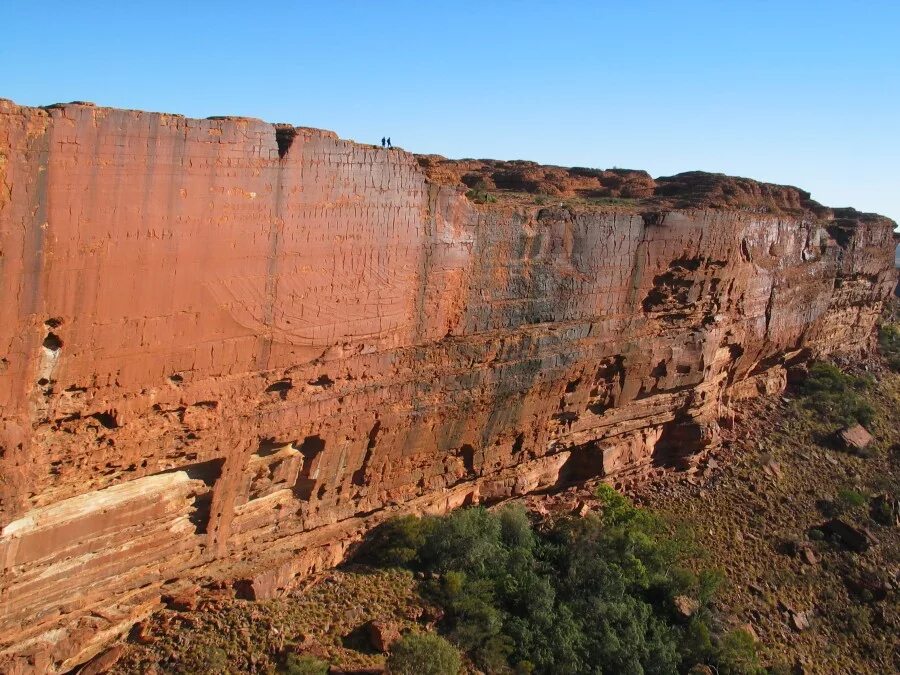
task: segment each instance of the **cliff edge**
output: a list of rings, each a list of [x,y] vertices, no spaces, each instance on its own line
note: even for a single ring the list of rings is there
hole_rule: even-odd
[[[28,109],[0,99],[0,368],[0,670],[11,673],[62,671],[83,661],[185,584],[229,583],[241,597],[269,597],[299,578],[338,562],[365,531],[389,516],[499,500],[596,476],[620,483],[691,462],[718,441],[718,426],[740,399],[783,388],[790,365],[833,351],[865,349],[884,301],[896,285],[892,220],[819,205],[800,189],[696,172],[655,180],[642,171],[549,168],[526,162],[456,161],[351,143],[326,132],[241,118],[196,119],[75,104]]]

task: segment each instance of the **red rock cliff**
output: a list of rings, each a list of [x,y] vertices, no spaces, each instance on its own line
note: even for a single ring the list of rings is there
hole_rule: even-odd
[[[796,189],[697,173],[655,180],[641,172],[570,170],[524,163],[455,162],[341,141],[332,133],[235,118],[203,120],[74,104],[35,110],[0,101],[0,557],[0,670],[48,672],[71,667],[158,604],[160,594],[186,581],[226,580],[250,598],[275,593],[300,575],[337,562],[366,529],[391,514],[493,500],[590,476],[629,480],[654,467],[684,465],[717,438],[717,424],[734,400],[784,385],[786,365],[818,353],[864,346],[895,279],[891,220],[821,208]],[[474,204],[465,197],[467,186],[506,191],[496,203]]]

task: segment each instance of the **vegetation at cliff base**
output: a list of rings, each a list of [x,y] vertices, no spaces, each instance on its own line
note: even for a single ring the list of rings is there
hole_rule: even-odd
[[[446,611],[438,629],[471,659],[476,668],[488,673],[684,673],[697,664],[713,664],[720,673],[759,673],[753,640],[744,635],[719,633],[709,604],[722,578],[711,569],[694,574],[683,563],[697,554],[688,535],[673,536],[658,516],[635,506],[607,485],[599,488],[602,510],[583,517],[563,517],[536,528],[523,508],[513,505],[492,512],[480,507],[464,508],[444,517],[398,517],[377,530],[361,555],[378,566],[404,566],[424,574],[424,593]]]
[[[868,425],[872,420],[875,411],[872,406],[866,399],[865,394],[871,385],[870,379],[845,373],[831,363],[817,362],[810,367],[808,375],[800,385],[799,389],[804,407],[820,416],[827,423],[847,426],[857,423]]]
[[[283,667],[279,672],[285,675],[326,675],[329,671],[329,664],[314,657],[309,655],[291,653],[286,656],[285,662]]]
[[[880,351],[893,371],[900,372],[900,324],[896,323],[886,323],[880,328],[878,338]]]
[[[402,638],[392,645],[390,655],[387,661],[387,667],[390,675],[457,675],[462,665],[458,650],[442,637],[432,633],[412,633]]]

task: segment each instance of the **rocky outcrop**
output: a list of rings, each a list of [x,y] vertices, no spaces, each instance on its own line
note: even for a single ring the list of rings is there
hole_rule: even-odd
[[[598,475],[626,482],[658,467],[683,466],[717,441],[718,424],[735,400],[784,386],[787,366],[816,354],[865,347],[884,300],[896,284],[891,220],[847,210],[829,211],[797,189],[699,173],[654,180],[644,173],[449,161],[342,141],[332,133],[240,118],[197,119],[72,104],[37,109],[0,102],[0,395],[0,671],[53,673],[87,659],[105,642],[187,585],[228,582],[244,597],[268,597],[304,575],[339,561],[368,528],[392,514],[489,502]],[[477,205],[464,196],[473,187],[500,195]]]

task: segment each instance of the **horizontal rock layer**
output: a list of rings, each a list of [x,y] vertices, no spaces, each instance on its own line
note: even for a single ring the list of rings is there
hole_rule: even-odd
[[[895,279],[891,221],[876,216],[823,209],[797,189],[692,173],[655,181],[639,172],[545,169],[480,162],[461,163],[346,142],[327,132],[236,118],[202,120],[73,104],[35,110],[0,101],[0,481],[0,671],[56,672],[84,660],[180,584],[228,580],[246,597],[271,596],[301,576],[336,562],[375,522],[404,511],[442,511],[465,503],[492,501],[597,475],[628,481],[655,467],[689,465],[693,455],[716,443],[718,423],[734,400],[782,387],[789,364],[830,350],[863,348]],[[472,204],[464,195],[470,182],[492,189],[541,190],[554,175],[554,205]],[[635,199],[629,207],[576,205],[557,198],[593,192]]]

